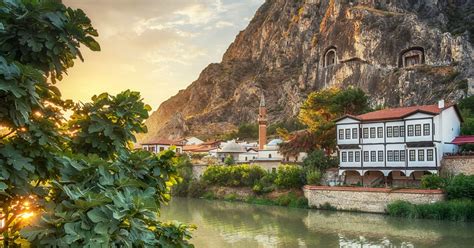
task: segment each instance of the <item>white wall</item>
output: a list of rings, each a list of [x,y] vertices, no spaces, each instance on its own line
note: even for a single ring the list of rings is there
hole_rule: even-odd
[[[459,136],[460,132],[460,121],[458,117],[454,108],[455,107],[450,107],[442,112],[440,116],[441,116],[442,124],[441,124],[443,129],[442,134],[442,139],[441,141],[443,145],[442,148],[442,154],[446,153],[455,152],[457,151],[457,146],[452,144],[445,144],[451,142],[455,137]]]
[[[384,128],[384,124],[382,123],[370,123],[366,124],[362,124],[361,126],[362,138],[362,144],[379,143],[384,143],[384,135],[382,135],[379,139],[377,127],[378,128]],[[367,128],[368,138],[364,138],[364,129]],[[371,134],[371,129],[374,130],[375,136],[375,138],[372,138],[370,134]]]
[[[342,125],[337,125],[337,132],[336,137],[337,135],[337,140],[338,144],[358,144],[359,142],[359,124],[346,124]],[[356,137],[354,139],[353,134],[353,129],[355,129],[357,133]],[[346,131],[349,130],[349,139],[346,139]],[[342,138],[341,140],[340,134],[341,130],[343,133]]]

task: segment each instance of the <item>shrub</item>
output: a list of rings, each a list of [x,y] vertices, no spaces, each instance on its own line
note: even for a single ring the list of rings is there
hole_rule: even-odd
[[[421,184],[422,188],[429,189],[441,189],[445,188],[446,184],[446,179],[443,178],[438,175],[433,174],[431,175],[427,175],[423,176],[421,180]]]
[[[401,217],[411,217],[410,215],[414,213],[414,209],[413,204],[412,204],[408,202],[399,200],[392,203],[388,204],[387,209],[388,214],[392,216]]]
[[[237,200],[237,195],[235,193],[231,193],[231,194],[225,196],[224,199],[224,200],[229,201],[233,201]]]
[[[303,167],[307,169],[308,170],[318,170],[322,172],[323,172],[327,169],[334,167],[337,167],[338,163],[338,159],[336,157],[332,157],[325,154],[326,153],[322,150],[316,150],[312,152],[304,159],[303,163]]]
[[[392,216],[414,218],[436,219],[439,220],[464,221],[470,221],[474,220],[474,201],[470,200],[450,200],[452,201],[439,202],[431,204],[414,204],[404,201],[397,201],[392,203],[387,206],[387,210],[388,214]]]
[[[461,174],[452,178],[452,179],[448,184],[446,188],[448,199],[460,199],[464,198],[473,200],[474,198],[474,175],[467,176],[462,174]]]
[[[318,170],[309,170],[306,174],[306,180],[307,184],[314,185],[320,185],[322,176],[322,173]]]
[[[256,165],[246,165],[224,166],[215,166],[209,166],[203,174],[202,179],[207,183],[211,185],[226,186],[232,187],[243,186],[252,187],[262,178],[267,174],[262,168]]]
[[[278,167],[275,183],[278,188],[286,189],[293,188],[300,188],[304,185],[305,181],[304,178],[305,178],[303,169],[296,165],[283,165]]]
[[[235,161],[233,157],[229,155],[229,156],[226,157],[224,161],[224,164],[228,165],[231,166],[229,165],[234,165],[235,163]]]
[[[195,198],[198,198],[202,197],[205,193],[207,189],[207,184],[206,186],[205,182],[198,180],[192,180],[189,184],[188,190],[188,194],[187,196]]]

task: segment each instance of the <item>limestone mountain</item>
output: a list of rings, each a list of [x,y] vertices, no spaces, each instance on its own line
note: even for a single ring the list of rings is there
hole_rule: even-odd
[[[160,105],[147,121],[149,133],[138,138],[143,141],[159,137],[172,138],[188,135],[196,135],[204,138],[227,132],[242,123],[255,122],[258,114],[259,96],[264,93],[267,103],[269,122],[284,121],[295,117],[303,100],[312,91],[331,86],[347,87],[352,85],[360,87],[369,94],[373,105],[398,106],[433,103],[440,99],[457,100],[467,93],[474,81],[472,31],[474,24],[474,0],[385,0],[381,1],[369,0],[352,1],[346,0],[267,0],[258,10],[246,29],[239,33],[224,55],[221,63],[210,64],[191,85]]]

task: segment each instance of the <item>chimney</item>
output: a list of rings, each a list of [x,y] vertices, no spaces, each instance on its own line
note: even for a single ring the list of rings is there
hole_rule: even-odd
[[[440,100],[438,103],[438,108],[440,109],[444,109],[445,105],[445,104],[444,100]]]

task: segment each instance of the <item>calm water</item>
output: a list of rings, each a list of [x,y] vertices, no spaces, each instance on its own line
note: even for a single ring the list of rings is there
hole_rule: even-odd
[[[423,220],[411,220],[387,217],[383,215],[295,209],[271,206],[261,206],[242,203],[231,203],[227,202],[196,199],[176,198],[169,205],[163,209],[162,220],[174,219],[184,223],[197,225],[198,229],[194,231],[193,244],[199,248],[243,247],[247,248],[260,247],[419,247],[444,247],[448,248],[463,247],[474,247],[474,223],[464,223]]]

